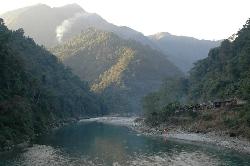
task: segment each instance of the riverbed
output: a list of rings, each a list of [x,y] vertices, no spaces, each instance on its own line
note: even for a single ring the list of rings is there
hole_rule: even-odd
[[[62,166],[66,165],[73,166],[95,166],[99,165],[108,166],[125,166],[129,165],[140,166],[155,165],[153,166],[176,165],[194,165],[192,166],[203,165],[250,165],[250,156],[243,153],[239,153],[226,148],[223,148],[205,144],[199,144],[191,142],[184,142],[163,137],[158,137],[146,136],[132,130],[125,125],[130,124],[132,119],[122,120],[122,124],[117,118],[115,123],[109,119],[96,120],[89,119],[57,129],[50,133],[39,137],[33,146],[20,151],[10,153],[0,156],[0,166],[51,166]]]

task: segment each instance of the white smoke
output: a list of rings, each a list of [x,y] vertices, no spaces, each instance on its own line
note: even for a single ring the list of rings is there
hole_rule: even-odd
[[[68,19],[65,19],[60,25],[56,27],[56,37],[58,41],[58,42],[62,42],[62,41],[64,34],[70,30],[75,22],[80,18],[85,18],[89,16],[89,15],[93,15],[91,13],[81,12],[79,13],[77,13],[72,17]]]
[[[59,43],[60,41],[61,43],[64,33],[67,32],[72,26],[72,22],[71,24],[70,20],[64,20],[61,25],[57,26],[56,31],[56,37]]]

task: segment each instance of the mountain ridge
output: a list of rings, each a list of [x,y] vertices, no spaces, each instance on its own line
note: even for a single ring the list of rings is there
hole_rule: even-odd
[[[124,26],[117,26],[109,22],[104,19],[99,15],[95,13],[89,13],[84,10],[81,6],[77,4],[73,4],[57,7],[52,8],[47,5],[41,4],[37,4],[37,5],[19,9],[13,11],[7,12],[1,15],[4,19],[8,27],[15,30],[21,27],[23,28],[28,36],[34,37],[35,41],[39,43],[48,47],[54,46],[59,43],[57,36],[57,30],[58,26],[62,26],[63,22],[67,22],[68,27],[64,27],[67,31],[65,40],[61,40],[65,41],[76,35],[86,28],[94,27],[101,30],[105,30],[110,32],[114,32],[121,37],[127,39],[133,39],[141,42],[148,45],[154,45],[149,39],[140,32],[134,30],[128,27]],[[34,28],[30,23],[35,22],[33,17],[39,18],[42,23],[38,25]],[[49,35],[51,38],[45,38],[44,35]],[[27,12],[26,16],[22,15]],[[39,29],[40,26],[44,29]]]
[[[19,21],[13,21],[13,23],[8,25],[11,29],[15,29],[21,27],[27,32],[26,35],[33,37],[35,41],[47,47],[53,47],[58,44],[69,40],[82,31],[84,31],[91,27],[103,31],[113,32],[123,39],[134,40],[151,47],[156,50],[163,52],[166,56],[165,57],[171,61],[185,73],[188,74],[188,72],[193,66],[194,62],[207,56],[208,50],[219,45],[220,41],[199,40],[192,37],[173,35],[167,32],[160,32],[155,35],[145,36],[140,32],[126,26],[117,26],[107,21],[96,13],[87,13],[79,4],[72,4],[54,8],[42,4],[42,9],[37,10],[32,10],[32,7],[27,8],[29,9],[24,16],[13,11],[3,15],[7,22],[13,17]],[[41,20],[35,25],[29,23],[37,22],[37,18]],[[23,10],[24,9],[19,9],[15,11]],[[38,4],[35,8],[39,8]],[[45,12],[43,9],[46,8]]]
[[[176,77],[181,76],[182,72],[174,65],[166,59],[164,55],[160,52],[133,40],[126,40],[111,32],[101,31],[96,29],[90,28],[74,38],[51,49],[51,50],[57,57],[61,59],[64,64],[72,68],[72,71],[81,78],[88,81],[95,92],[100,93],[106,96],[110,96],[115,100],[119,99],[115,96],[120,96],[119,100],[126,103],[118,108],[119,103],[114,107],[121,110],[130,110],[134,112],[141,110],[140,105],[140,100],[147,92],[151,92],[159,87],[163,78]],[[110,111],[115,109],[110,107]],[[126,107],[127,104],[131,106]]]
[[[197,39],[193,37],[183,36],[172,35],[171,33],[165,32],[160,32],[153,35],[148,36],[167,57],[171,62],[172,62],[184,72],[188,75],[189,70],[193,67],[195,62],[206,57],[207,57],[209,50],[219,45],[221,41],[214,41],[201,39]]]

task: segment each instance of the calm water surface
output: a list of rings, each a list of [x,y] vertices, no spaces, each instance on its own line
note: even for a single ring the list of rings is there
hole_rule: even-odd
[[[18,152],[0,156],[0,166],[82,166],[92,166],[101,165],[108,166],[131,165],[140,166],[151,165],[155,166],[174,165],[191,165],[198,166],[221,165],[242,166],[240,165],[250,166],[250,156],[215,147],[204,145],[187,143],[176,141],[165,140],[162,138],[157,138],[142,136],[124,127],[110,125],[94,122],[82,122],[77,124],[71,125],[57,130],[47,135],[42,136],[37,140],[35,145],[22,152]]]

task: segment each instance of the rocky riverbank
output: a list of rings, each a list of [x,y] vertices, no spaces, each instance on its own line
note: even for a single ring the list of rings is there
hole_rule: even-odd
[[[175,127],[171,126],[171,129],[166,130],[166,126],[162,125],[155,127],[150,127],[145,124],[143,119],[141,119],[134,117],[103,117],[99,118],[94,118],[82,120],[80,121],[89,121],[89,122],[93,121],[111,124],[125,126],[139,133],[150,136],[157,136],[162,137],[173,140],[179,140],[195,142],[199,142],[205,144],[209,144],[218,146],[238,151],[239,152],[250,154],[250,143],[247,139],[240,137],[231,137],[228,135],[222,132],[217,132],[199,133],[195,133],[183,130],[181,127]]]
[[[152,128],[153,127],[149,127],[142,122],[136,122],[131,128],[137,131],[146,135],[156,136],[160,136],[171,139],[176,139],[180,140],[196,142],[200,142],[208,144],[212,144],[214,145],[223,147],[238,151],[239,152],[246,153],[250,154],[250,142],[246,138],[238,137],[231,137],[228,135],[222,132],[217,132],[199,133],[195,133],[183,130],[183,129],[179,127],[169,129],[171,130],[164,131],[164,128],[160,126]]]

